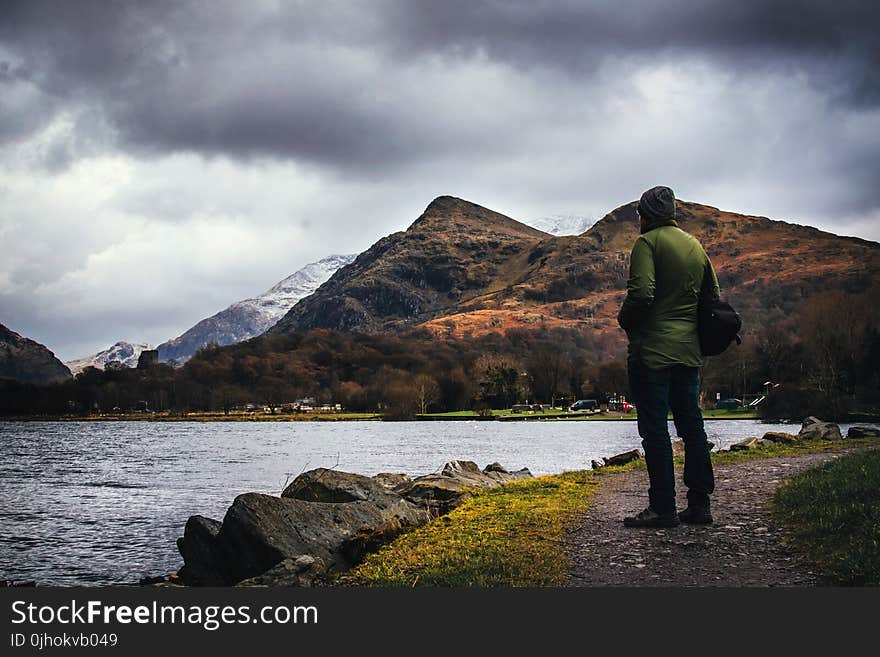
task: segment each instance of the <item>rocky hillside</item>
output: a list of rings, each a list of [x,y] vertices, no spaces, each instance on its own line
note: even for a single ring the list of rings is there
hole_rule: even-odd
[[[354,261],[355,255],[332,255],[307,265],[257,297],[237,302],[216,314],[199,322],[181,335],[158,346],[161,362],[174,361],[181,364],[188,360],[198,349],[213,343],[222,346],[234,344],[261,334],[271,327],[299,301],[313,292],[338,269]]]
[[[608,336],[609,346],[624,339],[615,322],[628,274],[628,256],[638,232],[634,201],[612,211],[582,235],[553,236],[472,203],[452,197],[438,197],[408,229],[383,238],[296,306],[270,332],[277,333],[323,328],[372,333],[422,327],[439,334],[463,337],[499,330],[563,326],[588,329]],[[880,276],[880,245],[860,239],[841,237],[808,227],[728,212],[697,203],[678,202],[679,225],[700,239],[717,269],[723,292],[743,313],[747,325],[771,312],[790,314],[803,298],[821,290],[840,289],[852,292],[865,291]]]
[[[42,384],[58,382],[71,378],[71,374],[69,370],[51,351],[41,344],[26,338],[0,324],[0,379],[11,379],[25,383]]]
[[[446,196],[435,199],[408,229],[385,237],[357,257],[353,263],[339,270],[311,296],[298,303],[270,332],[275,333],[301,330],[317,327],[370,332],[398,329],[452,313],[477,299],[504,289],[516,283],[531,249],[549,235],[498,213],[460,199]]]

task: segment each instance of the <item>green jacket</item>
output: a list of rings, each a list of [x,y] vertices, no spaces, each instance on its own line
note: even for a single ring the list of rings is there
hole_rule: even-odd
[[[629,341],[629,359],[638,359],[649,368],[662,368],[678,364],[693,367],[702,366],[704,362],[697,335],[697,303],[701,294],[716,298],[721,296],[716,275],[708,257],[697,239],[679,228],[674,220],[669,219],[648,225],[636,241],[631,254],[630,273],[627,285],[627,294],[618,316],[619,325],[626,331]]]

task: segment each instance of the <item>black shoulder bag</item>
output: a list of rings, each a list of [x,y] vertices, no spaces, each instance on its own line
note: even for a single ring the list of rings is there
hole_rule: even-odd
[[[739,334],[742,327],[741,317],[728,302],[710,297],[701,297],[698,304],[697,328],[701,352],[703,356],[713,356],[718,355],[725,351],[734,340],[739,345],[742,341]]]

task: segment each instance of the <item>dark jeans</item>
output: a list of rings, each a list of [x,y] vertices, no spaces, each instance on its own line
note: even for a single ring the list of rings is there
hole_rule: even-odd
[[[687,498],[690,506],[709,507],[709,494],[714,491],[714,475],[699,403],[700,369],[696,367],[675,366],[659,369],[648,368],[639,361],[629,361],[628,368],[630,391],[637,410],[638,428],[645,454],[650,483],[649,504],[658,513],[675,511],[675,482],[671,443],[667,423],[668,412],[671,408],[677,433],[684,442],[685,452],[684,482],[688,489]]]

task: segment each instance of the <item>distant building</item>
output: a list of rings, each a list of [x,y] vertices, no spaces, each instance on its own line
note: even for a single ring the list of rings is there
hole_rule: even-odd
[[[158,349],[152,350],[143,350],[140,355],[138,360],[137,369],[149,369],[158,365],[159,360]]]

